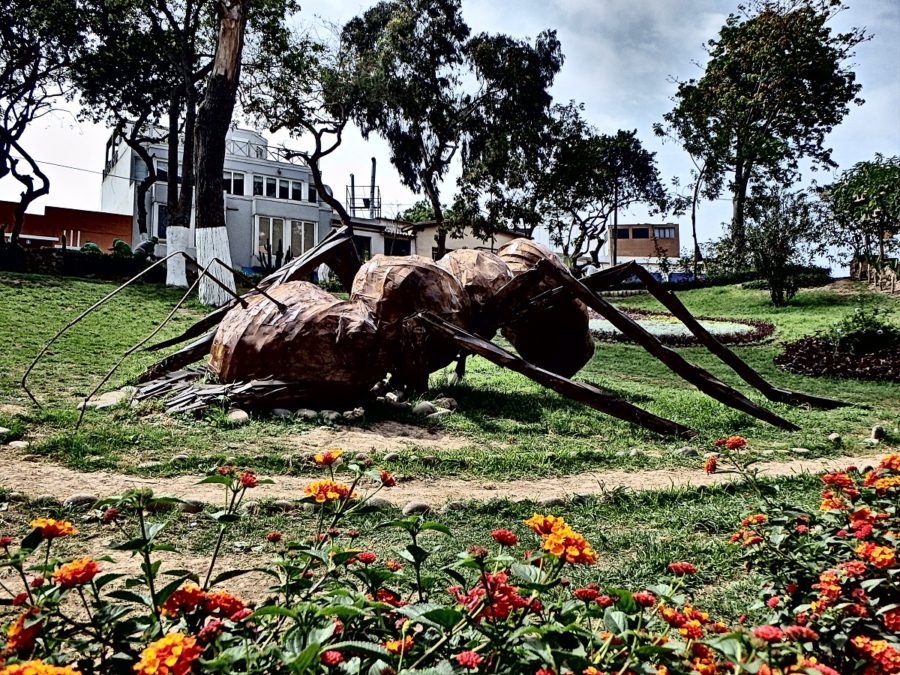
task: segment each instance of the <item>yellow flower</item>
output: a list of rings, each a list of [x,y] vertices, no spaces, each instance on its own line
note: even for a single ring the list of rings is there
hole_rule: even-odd
[[[142,652],[140,661],[134,665],[133,670],[140,675],[187,675],[191,671],[193,662],[198,658],[204,649],[197,645],[195,638],[177,632],[170,633],[147,646]]]
[[[306,486],[305,491],[306,495],[314,498],[317,503],[322,503],[341,500],[348,500],[356,496],[347,485],[330,480],[316,481]]]
[[[68,521],[60,521],[48,518],[37,518],[30,523],[33,530],[40,530],[43,540],[49,540],[58,537],[67,536],[77,534],[78,530]]]
[[[62,667],[45,664],[40,660],[34,660],[13,665],[6,666],[5,668],[0,667],[0,675],[81,675],[80,671],[75,670],[69,666],[62,666]]]
[[[345,451],[338,449],[329,449],[323,453],[317,453],[314,458],[316,464],[322,466],[330,466],[334,464],[343,453]]]

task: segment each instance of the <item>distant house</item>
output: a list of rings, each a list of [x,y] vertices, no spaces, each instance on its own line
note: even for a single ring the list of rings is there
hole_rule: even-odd
[[[64,236],[67,247],[78,248],[91,241],[105,251],[111,249],[114,240],[119,239],[127,242],[131,240],[132,221],[129,216],[113,213],[47,206],[43,215],[26,213],[19,239],[20,244],[26,247],[61,247]],[[7,224],[6,239],[10,239],[15,210],[18,204],[14,202],[0,201],[0,224]]]
[[[641,223],[639,224],[619,224],[617,229],[611,230],[611,234],[617,238],[617,263],[635,262],[652,270],[659,270],[661,266],[661,258],[667,258],[670,264],[674,266],[680,254],[680,244],[679,225],[675,223]],[[608,240],[601,253],[609,261],[609,241]]]
[[[230,132],[227,139],[223,181],[225,197],[225,216],[233,264],[243,267],[259,266],[258,254],[265,255],[266,246],[270,245],[273,255],[280,247],[296,256],[316,245],[330,231],[332,211],[318,196],[308,168],[298,159],[289,157],[279,148],[270,147],[263,136],[253,131],[238,129]],[[139,234],[137,220],[137,185],[147,175],[148,169],[136,153],[114,136],[107,142],[105,170],[103,174],[101,210],[131,215],[132,224],[129,239],[135,244],[152,235],[159,238],[158,255],[166,254],[168,147],[164,143],[146,146],[154,160],[158,179],[147,193],[148,235]],[[194,232],[192,218],[189,254],[193,255]]]

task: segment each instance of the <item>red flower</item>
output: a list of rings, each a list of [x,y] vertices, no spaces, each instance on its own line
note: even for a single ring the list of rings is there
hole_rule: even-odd
[[[604,595],[597,597],[595,602],[602,607],[608,607],[613,605],[615,601],[614,599],[607,595]]]
[[[634,599],[637,604],[642,607],[651,607],[655,605],[657,601],[656,597],[653,594],[645,592],[638,592],[633,594]]]
[[[587,587],[575,589],[572,594],[579,600],[586,602],[597,601],[599,594],[597,588]]]
[[[769,608],[773,608],[774,609],[779,603],[779,599],[777,596],[773,596],[768,599],[766,603]]]
[[[200,643],[207,644],[213,641],[222,633],[224,625],[223,622],[217,619],[214,619],[202,628],[198,634],[198,639]]]
[[[242,487],[246,489],[251,488],[255,488],[258,484],[258,480],[254,473],[250,471],[245,471],[240,474],[239,480]]]
[[[786,591],[791,594],[795,593],[798,589],[798,587],[796,583],[790,582],[786,585]]]
[[[536,672],[535,670],[535,675],[556,675],[555,671],[553,669],[547,668],[539,668]]]
[[[392,487],[396,485],[396,479],[387,471],[382,469],[380,472],[380,478],[381,482],[384,487]]]
[[[668,570],[674,574],[679,575],[692,575],[696,573],[696,568],[690,562],[673,562],[668,565]]]
[[[326,666],[329,667],[337,666],[344,661],[344,657],[342,653],[336,650],[328,650],[321,653],[320,658],[321,663]]]
[[[717,459],[715,456],[711,456],[706,459],[704,465],[704,469],[707,474],[712,474],[716,472],[717,466]]]
[[[744,447],[746,444],[746,440],[740,436],[735,435],[730,437],[725,440],[725,447],[729,449],[736,449]]]
[[[805,640],[803,641],[817,640],[819,636],[815,631],[805,626],[797,625],[789,626],[784,629],[784,634],[789,638],[793,640]]]
[[[278,543],[282,538],[282,532],[274,531],[267,534],[266,537],[267,540],[272,543]]]
[[[12,602],[12,606],[19,606],[24,604],[29,598],[28,593],[24,591],[16,595]]]
[[[356,556],[360,562],[362,562],[365,566],[375,562],[377,555],[369,551],[365,551],[360,553]]]
[[[109,507],[103,512],[101,520],[102,520],[102,523],[107,524],[114,522],[118,517],[120,512],[117,508],[113,507]]]
[[[38,588],[42,586],[45,582],[44,577],[39,576],[32,579],[29,585],[33,588]]]
[[[753,628],[752,632],[753,636],[768,642],[777,642],[782,640],[785,634],[778,627],[770,625],[763,625]]]
[[[11,544],[13,540],[10,536],[4,536],[0,538],[0,548],[7,549]]]
[[[459,665],[464,668],[471,669],[476,669],[483,660],[483,657],[473,651],[464,651],[454,656],[454,657]]]
[[[496,529],[491,532],[491,537],[502,546],[511,547],[517,545],[517,537],[511,530],[500,528],[502,529]]]
[[[233,466],[229,465],[223,465],[217,469],[217,474],[224,476],[230,476],[234,474],[236,470]]]
[[[395,572],[399,571],[402,567],[400,563],[394,560],[387,560],[384,565],[390,570]]]

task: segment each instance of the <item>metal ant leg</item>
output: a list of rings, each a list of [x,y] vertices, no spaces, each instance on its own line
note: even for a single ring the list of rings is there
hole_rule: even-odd
[[[807,404],[816,407],[829,409],[849,405],[841,401],[775,387],[718,340],[698,322],[675,294],[660,283],[642,266],[634,262],[630,262],[594,274],[583,280],[583,285],[595,291],[634,275],[645,285],[649,293],[663,305],[690,330],[700,343],[727,365],[746,382],[758,390],[771,401],[795,405]]]
[[[590,406],[606,414],[641,426],[654,432],[688,438],[694,435],[693,431],[677,423],[654,415],[633,405],[613,394],[586,383],[577,382],[537,367],[484,339],[467,332],[428,312],[417,314],[416,320],[427,325],[429,329],[443,334],[454,341],[465,351],[479,355],[500,366],[518,372],[543,385],[565,396]]]
[[[658,339],[601,297],[567,271],[543,262],[538,264],[537,269],[543,268],[544,274],[557,282],[574,296],[596,311],[624,334],[640,345],[676,373],[708,395],[724,404],[781,428],[792,431],[800,430],[795,424],[752,402],[739,392],[714,377],[711,373],[688,362],[678,353],[662,344]]]

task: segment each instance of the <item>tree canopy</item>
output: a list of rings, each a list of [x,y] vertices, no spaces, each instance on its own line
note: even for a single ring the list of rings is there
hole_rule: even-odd
[[[857,28],[844,33],[834,33],[827,23],[843,8],[839,0],[753,0],[728,17],[717,38],[708,42],[709,58],[702,77],[679,83],[675,99],[675,108],[664,116],[665,122],[691,155],[710,159],[714,171],[731,173],[729,186],[733,196],[732,237],[738,250],[743,250],[745,205],[751,180],[770,180],[782,185],[790,182],[798,170],[800,159],[807,158],[815,166],[834,167],[830,148],[825,145],[827,135],[847,114],[850,103],[862,103],[857,96],[861,87],[847,63],[857,45],[868,37]]]

